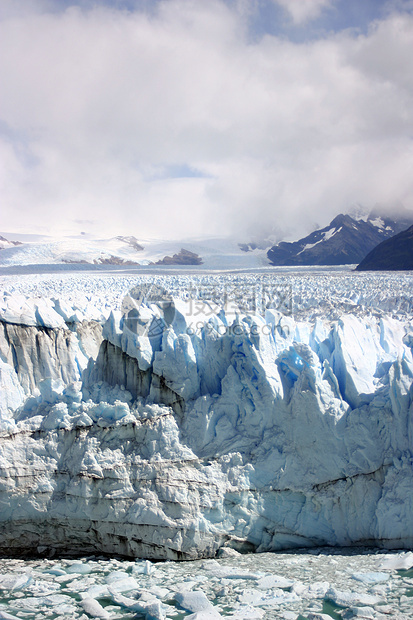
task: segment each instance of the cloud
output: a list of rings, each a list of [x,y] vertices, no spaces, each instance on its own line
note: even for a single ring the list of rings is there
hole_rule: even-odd
[[[277,4],[281,6],[290,16],[295,24],[300,25],[310,20],[317,19],[324,9],[328,8],[333,4],[334,0],[272,0]]]
[[[244,237],[268,232],[273,227],[296,227],[297,235],[316,221],[322,224],[358,202],[372,207],[376,202],[400,203],[413,210],[412,85],[413,63],[410,55],[413,19],[410,14],[394,10],[362,36],[346,31],[298,45],[283,37],[267,35],[252,43],[247,31],[245,14],[219,0],[163,0],[152,13],[103,7],[85,10],[76,6],[53,11],[31,1],[31,9],[4,17],[0,24],[0,183],[3,229],[78,230],[77,220],[96,220],[95,232],[110,234],[128,232],[137,236],[183,237],[189,235],[232,233]]]

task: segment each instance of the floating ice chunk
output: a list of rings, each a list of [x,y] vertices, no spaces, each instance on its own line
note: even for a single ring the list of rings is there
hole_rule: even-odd
[[[264,577],[263,573],[256,573],[248,571],[249,570],[238,569],[234,567],[227,567],[218,565],[218,567],[211,566],[210,570],[216,576],[222,578],[231,579],[254,580],[259,580],[260,578]]]
[[[61,584],[65,584],[76,579],[78,575],[79,574],[69,574],[65,573],[64,575],[57,576],[55,580],[57,583]]]
[[[125,572],[121,571],[114,571],[107,576],[105,581],[108,585],[111,592],[118,592],[116,593],[126,592],[139,589],[139,585],[137,581],[132,577]]]
[[[24,590],[34,596],[46,596],[60,591],[61,585],[55,582],[56,580],[51,581],[47,581],[42,579],[43,580],[36,580],[30,583]]]
[[[21,575],[12,574],[0,575],[0,590],[7,590],[11,591],[22,590],[34,581],[32,577],[29,573],[25,573]]]
[[[197,581],[189,580],[187,581],[178,582],[174,583],[174,588],[175,592],[186,592],[191,591],[194,587],[198,585]]]
[[[350,620],[354,618],[373,619],[377,618],[377,611],[371,607],[353,607],[347,610],[343,614],[343,620]]]
[[[217,554],[217,557],[222,558],[229,558],[236,557],[241,555],[239,552],[232,548],[228,547],[223,547],[221,548],[220,548]]]
[[[88,598],[102,598],[110,596],[109,590],[106,584],[97,584],[92,586],[91,586],[85,593]]]
[[[201,566],[203,570],[204,569],[210,571],[221,570],[221,564],[217,561],[214,559],[208,559],[203,562]]]
[[[70,588],[74,591],[78,592],[79,594],[83,594],[89,587],[93,586],[95,580],[94,576],[89,576],[81,578],[80,578],[73,580],[75,581],[70,582]]]
[[[296,603],[300,601],[301,599],[296,593],[292,592],[287,592],[280,589],[275,589],[265,594],[261,604],[268,605],[275,605]]]
[[[224,617],[217,611],[215,610],[211,610],[209,611],[201,611],[190,614],[191,615],[186,616],[185,620],[216,620]]]
[[[339,591],[332,587],[326,592],[326,598],[333,601],[336,604],[342,607],[347,607],[361,605],[367,605],[365,606],[375,605],[381,602],[380,598],[376,596],[365,593],[352,592],[348,591]]]
[[[123,571],[113,571],[109,573],[105,579],[106,583],[111,584],[119,580],[127,578],[130,576],[127,572]]]
[[[28,612],[39,611],[44,607],[58,607],[61,614],[75,614],[77,610],[76,606],[70,603],[73,603],[73,598],[67,595],[59,594],[50,595],[41,597],[28,597],[13,601],[13,606],[22,610],[27,610]]]
[[[314,612],[311,612],[306,616],[308,620],[331,620],[331,616],[327,614]]]
[[[379,583],[387,581],[390,577],[389,573],[371,572],[367,573],[353,573],[352,578],[356,580],[369,585],[373,585]]]
[[[201,591],[192,591],[188,592],[179,593],[175,594],[175,599],[178,604],[184,609],[191,612],[210,611],[214,610],[212,603],[208,599],[205,594]]]
[[[313,582],[312,584],[306,585],[302,583],[295,583],[292,587],[292,591],[303,598],[308,599],[323,599],[330,587],[330,582]]]
[[[407,552],[405,553],[401,553],[396,555],[392,555],[387,557],[379,563],[378,568],[385,570],[407,570],[413,567],[413,552]]]
[[[126,597],[121,594],[114,592],[111,586],[110,590],[113,601],[119,605],[133,611],[143,614],[147,620],[165,620],[165,614],[162,608],[160,601],[154,600],[149,602],[132,599]]]
[[[261,620],[265,615],[265,611],[254,607],[250,605],[244,605],[246,606],[241,606],[237,609],[228,617],[234,620]],[[295,620],[296,615],[294,615],[294,620]]]
[[[261,589],[279,588],[283,589],[284,588],[288,588],[292,587],[294,583],[292,580],[285,578],[281,576],[273,575],[269,575],[258,579],[257,587]]]
[[[92,568],[85,563],[82,563],[79,562],[72,564],[67,567],[67,573],[72,574],[74,573],[79,574],[88,574],[92,572]]]
[[[153,573],[155,569],[154,565],[148,560],[145,560],[144,565],[144,571],[143,571],[145,575],[149,575]]]
[[[62,576],[67,574],[65,570],[64,570],[59,566],[55,566],[51,568],[45,570],[44,573],[57,576]]]
[[[162,600],[166,598],[171,596],[171,591],[167,588],[159,586],[152,586],[149,591],[150,594]]]
[[[136,560],[135,564],[132,568],[132,573],[133,575],[144,574],[149,574],[148,570],[147,564],[152,564],[147,560]]]
[[[88,615],[94,618],[99,618],[105,620],[110,618],[110,614],[93,598],[84,598],[80,603],[83,608]]]
[[[5,620],[19,620],[19,618],[4,611],[0,610],[0,619]]]
[[[238,602],[249,605],[256,605],[262,602],[263,596],[262,592],[256,590],[250,589],[244,589],[238,596]]]
[[[292,612],[287,610],[280,613],[279,618],[285,620],[297,620],[297,616],[295,612]]]
[[[299,602],[300,598],[295,592],[286,592],[281,589],[276,589],[276,588],[266,592],[261,592],[256,590],[246,589],[239,595],[238,600],[242,603],[260,606],[265,605],[271,606],[276,605],[295,602]]]

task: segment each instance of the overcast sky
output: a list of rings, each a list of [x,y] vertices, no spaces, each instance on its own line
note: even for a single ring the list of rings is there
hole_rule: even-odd
[[[402,204],[413,212],[413,1],[407,0],[114,0],[95,2],[87,0],[0,0],[0,229],[18,232],[78,233],[84,231],[103,235],[132,234],[138,237],[180,237],[231,234],[243,239],[268,233],[274,228],[296,227],[297,234],[308,230],[315,224],[326,225],[335,215],[361,205],[368,209],[378,204],[391,208]]]

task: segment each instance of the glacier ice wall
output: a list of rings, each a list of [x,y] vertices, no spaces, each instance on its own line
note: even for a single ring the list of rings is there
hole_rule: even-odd
[[[9,298],[0,326],[0,551],[10,553],[53,551],[74,553],[97,552],[154,558],[191,559],[213,555],[224,544],[243,550],[267,551],[298,546],[367,544],[399,548],[413,545],[412,396],[413,370],[413,329],[408,319],[344,314],[337,320],[299,321],[270,309],[263,315],[228,313],[204,301],[195,318],[189,302],[175,300],[172,316],[162,304],[139,304],[127,297],[123,312],[113,310],[107,320],[86,320],[56,300],[21,301]]]

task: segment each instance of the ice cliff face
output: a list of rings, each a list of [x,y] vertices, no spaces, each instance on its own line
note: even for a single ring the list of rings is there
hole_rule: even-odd
[[[300,322],[269,309],[265,316],[230,314],[205,301],[195,312],[190,302],[140,304],[126,296],[122,312],[114,310],[106,321],[84,320],[57,301],[19,302],[11,297],[3,309],[0,336],[1,433],[0,446],[0,552],[16,553],[50,549],[75,553],[98,552],[155,558],[188,559],[213,555],[220,546],[227,545],[243,550],[274,550],[296,546],[369,544],[399,548],[413,545],[412,396],[413,368],[413,330],[410,323],[385,316],[360,318],[348,313],[332,323],[317,318],[313,323]]]

